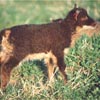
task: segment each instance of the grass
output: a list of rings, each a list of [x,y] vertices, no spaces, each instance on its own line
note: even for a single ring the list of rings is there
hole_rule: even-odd
[[[77,3],[76,0],[70,0],[72,1],[66,0],[68,1],[64,0],[56,0],[58,1],[50,0],[27,0],[29,1],[25,0],[26,1],[20,0],[0,0],[0,29],[7,28],[5,27],[10,27],[15,25],[24,24],[33,23],[37,24],[50,22],[50,19],[56,19],[61,17],[61,18],[65,17],[69,10],[73,8],[73,7],[76,2],[79,6],[84,7],[88,10],[89,14],[90,15],[94,17],[96,19],[100,19],[99,16],[100,11],[99,8],[100,3],[99,0],[87,0],[87,2],[84,2],[84,0],[77,0]],[[96,13],[93,13],[94,12]]]
[[[19,66],[14,69],[12,73],[10,83],[5,91],[0,91],[0,100],[100,100],[100,44],[99,46],[100,40],[100,35],[98,36],[94,36],[90,38],[84,35],[77,42],[75,46],[76,47],[71,48],[69,54],[65,56],[65,62],[68,67],[66,68],[66,72],[68,75],[68,84],[66,85],[63,84],[62,78],[58,70],[57,74],[57,78],[55,78],[55,82],[51,84],[47,81],[44,85],[44,79],[48,79],[44,76],[44,70],[47,70],[45,65],[43,61],[37,61],[39,60],[34,61],[26,62]],[[26,1],[18,0],[0,0],[0,29],[1,29],[21,24],[29,24],[36,23],[34,24],[48,23],[52,19],[62,18],[65,17],[68,11],[73,8],[73,7],[76,2],[79,6],[84,7],[88,10],[90,16],[91,16],[97,20],[100,20],[99,14],[100,12],[100,1],[98,0],[86,0],[88,1],[80,0],[69,0],[65,1],[67,0],[30,0]],[[45,69],[43,70],[40,69]]]

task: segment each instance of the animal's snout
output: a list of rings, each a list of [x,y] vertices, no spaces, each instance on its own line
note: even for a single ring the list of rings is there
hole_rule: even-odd
[[[95,22],[90,25],[94,27],[95,25],[96,27],[97,22]]]
[[[90,17],[88,17],[87,24],[88,25],[95,26],[96,25],[96,21]]]

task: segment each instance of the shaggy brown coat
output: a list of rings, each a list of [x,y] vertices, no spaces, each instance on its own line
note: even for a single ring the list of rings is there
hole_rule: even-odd
[[[64,55],[63,51],[65,47],[69,48],[71,43],[71,37],[72,35],[75,31],[77,26],[83,27],[81,26],[86,25],[92,25],[94,22],[94,20],[88,16],[88,15],[85,9],[81,8],[73,8],[68,14],[65,19],[58,23],[59,22],[52,22],[47,24],[37,25],[32,24],[30,25],[23,25],[15,26],[11,28],[5,29],[0,32],[0,45],[1,43],[0,52],[0,65],[1,73],[0,71],[1,84],[1,88],[5,87],[9,81],[10,77],[10,74],[13,68],[19,64],[19,62],[23,60],[24,58],[30,54],[46,52],[44,53],[51,51],[54,56],[55,56],[57,60],[57,64],[62,75],[65,83],[67,82],[67,76],[65,72]],[[48,66],[48,74],[50,80],[54,71],[54,68],[50,66],[49,68]],[[50,62],[52,66],[52,59],[50,59]]]

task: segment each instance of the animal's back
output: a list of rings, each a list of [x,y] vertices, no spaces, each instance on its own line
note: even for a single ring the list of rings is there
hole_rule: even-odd
[[[11,33],[10,36],[9,41],[10,39],[10,42],[16,47],[14,47],[17,52],[18,52],[17,57],[19,53],[21,56],[22,55],[22,51],[26,56],[26,53],[30,54],[28,53],[33,53],[46,52],[51,50],[56,53],[58,52],[58,55],[60,51],[58,50],[62,50],[66,47],[70,45],[70,38],[71,32],[70,34],[66,28],[66,31],[65,31],[60,24],[52,23],[51,24],[37,25],[23,25],[10,28]],[[68,32],[67,35],[66,37],[66,32]],[[21,51],[21,54],[20,53]]]

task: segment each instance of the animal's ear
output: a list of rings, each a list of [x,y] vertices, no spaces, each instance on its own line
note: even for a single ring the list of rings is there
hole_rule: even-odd
[[[73,15],[74,18],[77,22],[77,18],[80,12],[78,9],[78,5],[76,4],[74,4],[74,9],[75,11]]]
[[[78,5],[76,4],[74,4],[74,9],[78,8]]]
[[[79,13],[81,12],[77,9],[77,11],[76,9],[73,15],[74,19],[77,21]]]

